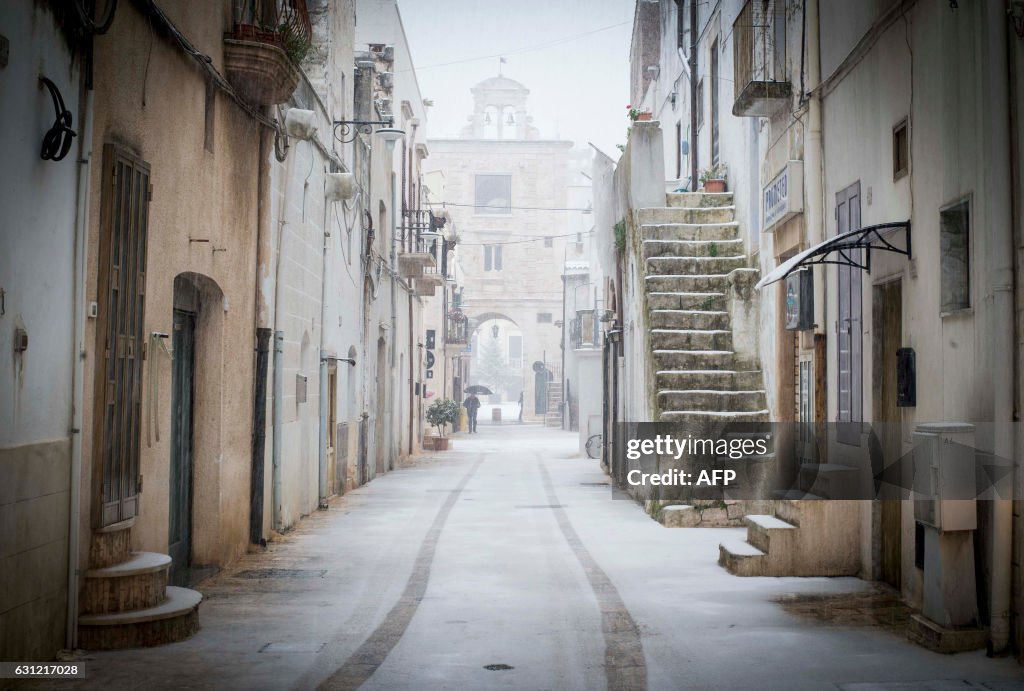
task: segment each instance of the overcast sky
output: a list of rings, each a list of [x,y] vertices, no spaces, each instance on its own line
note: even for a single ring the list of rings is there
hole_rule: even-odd
[[[570,139],[585,147],[589,140],[611,156],[617,157],[616,144],[624,143],[628,123],[625,106],[628,102],[628,57],[634,1],[628,0],[398,0],[422,94],[436,104],[428,112],[430,136],[457,136],[472,110],[471,86],[498,73],[500,59],[488,56],[504,54],[508,63],[501,65],[504,75],[521,82],[530,90],[526,108],[544,137]]]

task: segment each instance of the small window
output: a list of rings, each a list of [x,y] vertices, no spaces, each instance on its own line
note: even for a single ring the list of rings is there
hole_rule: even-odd
[[[484,271],[502,271],[502,249],[501,245],[484,245]]]
[[[537,323],[552,323],[552,313],[537,313]]]
[[[475,175],[475,214],[511,214],[511,175]]]
[[[941,263],[941,309],[943,313],[950,313],[970,307],[970,257],[969,202],[965,200],[940,211]]]
[[[696,100],[697,122],[697,128],[700,129],[702,127],[704,119],[704,81],[702,77],[698,82],[696,89]]]
[[[908,121],[905,119],[894,127],[893,132],[892,146],[893,166],[893,179],[897,180],[906,175],[909,171],[909,140]]]
[[[553,246],[553,237],[549,236],[544,238],[544,246],[548,248],[554,247]]]

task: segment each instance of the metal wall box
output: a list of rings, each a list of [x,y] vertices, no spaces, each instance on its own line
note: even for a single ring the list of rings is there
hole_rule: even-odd
[[[307,376],[300,374],[296,374],[296,403],[303,403],[307,402]]]
[[[913,488],[915,515],[917,521],[940,531],[974,530],[977,526],[976,497],[976,461],[974,425],[965,423],[928,423],[918,425],[914,433],[913,462]]]
[[[804,269],[794,272],[785,278],[785,330],[807,330],[814,327],[814,287],[812,270]]]

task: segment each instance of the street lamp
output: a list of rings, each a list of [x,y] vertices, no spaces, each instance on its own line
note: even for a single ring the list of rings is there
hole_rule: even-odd
[[[333,134],[336,140],[342,144],[354,141],[358,134],[364,134],[369,135],[374,133],[374,127],[378,127],[376,134],[382,137],[389,152],[393,152],[395,142],[405,136],[405,131],[393,127],[394,121],[390,118],[386,120],[372,121],[351,120],[347,121],[333,121]]]
[[[376,134],[384,141],[389,153],[393,152],[396,142],[404,137],[405,133],[403,130],[391,127],[387,127],[378,130]]]

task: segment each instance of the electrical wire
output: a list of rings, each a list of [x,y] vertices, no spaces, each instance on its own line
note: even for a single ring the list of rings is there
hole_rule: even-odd
[[[506,206],[502,205],[488,205],[472,204],[456,203],[441,201],[443,202],[428,202],[428,205],[435,205],[439,204],[442,208],[448,206],[470,208],[483,208],[507,210],[522,210],[545,211],[570,211],[593,212],[592,208],[573,207],[563,208],[539,207]]]
[[[599,28],[586,32],[565,37],[548,42],[510,51],[434,64],[396,71],[403,72],[420,71],[424,70],[504,57],[510,55],[521,54],[559,45],[580,39],[588,36],[632,23],[632,21],[627,21]]]
[[[549,239],[579,236],[592,235],[594,230],[578,233],[570,233],[558,235],[538,236],[529,239],[495,242],[469,243],[460,241],[456,246],[487,246],[500,245],[521,244],[540,241]]]

